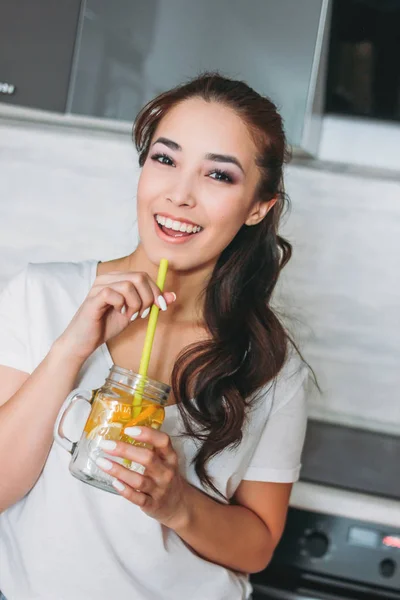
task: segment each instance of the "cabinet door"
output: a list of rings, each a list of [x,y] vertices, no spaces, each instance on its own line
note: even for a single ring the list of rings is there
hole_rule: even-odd
[[[322,38],[326,30],[328,0],[203,0],[199,2],[179,0],[86,0],[82,14],[82,26],[72,81],[69,112],[110,119],[133,121],[140,108],[155,95],[204,71],[218,71],[230,77],[243,79],[260,93],[269,95],[282,111],[290,143],[300,146],[305,146],[304,134],[310,120],[317,89],[316,75],[320,65]]]
[[[1,0],[0,5],[0,102],[59,112],[65,111],[73,55],[81,2],[80,0]]]

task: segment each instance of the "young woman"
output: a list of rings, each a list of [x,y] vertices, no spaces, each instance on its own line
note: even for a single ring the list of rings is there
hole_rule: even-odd
[[[252,596],[247,574],[262,570],[269,562],[283,531],[292,484],[298,477],[306,423],[305,388],[308,371],[269,304],[280,271],[290,257],[292,247],[276,232],[285,201],[282,173],[286,152],[282,121],[273,103],[244,84],[213,74],[205,74],[154,99],[139,114],[133,127],[141,171],[136,198],[140,243],[130,255],[105,262],[88,260],[77,263],[31,263],[11,280],[0,298],[0,379],[0,588],[7,600],[77,600],[123,598],[146,600],[243,600]],[[161,432],[144,427],[131,434],[154,447],[152,451],[119,442],[100,466],[114,477],[118,497],[77,481],[68,472],[69,455],[53,443],[53,426],[63,400],[75,386],[93,389],[102,386],[112,364],[137,371],[144,340],[149,309],[154,302],[161,308],[148,376],[173,385]],[[161,294],[154,281],[162,257],[170,260],[165,293]],[[113,461],[115,457],[129,458],[145,466],[144,474],[133,472]]]

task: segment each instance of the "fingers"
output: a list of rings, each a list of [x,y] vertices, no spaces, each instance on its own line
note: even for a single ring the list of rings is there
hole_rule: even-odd
[[[141,297],[144,293],[144,299],[148,299],[147,306],[150,306],[155,303],[161,308],[163,308],[157,300],[164,295],[153,280],[149,276],[146,272],[118,272],[111,272],[97,277],[95,283],[97,285],[105,285],[123,281],[131,282],[135,287]],[[149,299],[149,294],[151,297],[151,302]],[[163,304],[162,299],[161,304]]]
[[[129,486],[127,486],[120,481],[116,480],[112,484],[121,496],[125,498],[142,509],[146,510],[150,506],[152,502],[152,498],[146,494],[135,490]]]
[[[113,477],[135,490],[135,491],[150,495],[154,487],[154,482],[148,477],[132,471],[116,462],[100,457],[96,459],[96,465]]]
[[[128,431],[141,429],[143,433],[139,436],[135,436],[135,439],[140,437],[140,442],[147,442],[151,445],[153,449],[143,447],[120,441],[103,440],[99,446],[110,455],[122,458],[127,459],[144,467],[144,473],[158,482],[168,479],[169,475],[165,473],[166,469],[171,471],[178,469],[178,458],[167,434],[145,427],[139,428],[133,427],[127,428],[123,432],[134,438]]]
[[[156,480],[160,480],[164,466],[159,456],[154,451],[150,449],[132,445],[124,442],[116,442],[108,440],[103,440],[100,444],[101,448],[110,455],[131,461],[136,464],[144,467],[144,474]]]
[[[130,281],[125,280],[113,283],[113,289],[115,289],[122,294],[125,300],[124,305],[125,311],[123,311],[127,318],[131,319],[133,315],[140,316],[146,315],[146,310],[148,310],[154,302],[153,292],[147,282],[144,282],[139,285],[135,285]]]
[[[108,440],[104,440],[100,443],[100,447],[108,454],[107,458],[99,457],[96,461],[97,466],[108,473],[117,480],[116,489],[123,495],[140,506],[145,506],[141,502],[146,500],[139,497],[140,502],[128,496],[131,493],[126,488],[127,485],[132,490],[148,496],[153,500],[159,500],[171,484],[177,471],[177,460],[173,461],[173,465],[159,457],[156,451],[141,447],[131,445],[124,442],[116,442]],[[136,463],[136,466],[141,465],[145,466],[143,474],[125,467],[118,461],[121,459],[127,459]],[[173,455],[176,456],[173,450],[172,451]],[[125,485],[125,489],[120,485]]]
[[[89,297],[97,297],[104,289],[113,290],[120,293],[124,298],[124,303],[120,306],[120,300],[108,292],[107,298],[114,298],[120,310],[129,319],[135,318],[140,315],[143,319],[148,316],[151,306],[155,303],[161,310],[165,311],[168,305],[176,300],[176,295],[172,292],[165,292],[163,295],[158,287],[146,273],[142,273],[130,272],[126,273],[120,272],[114,272],[97,277],[95,283],[89,293]]]
[[[164,292],[163,295],[167,303],[167,305],[171,304],[176,301],[176,294],[173,292]]]
[[[100,446],[106,455],[98,458],[95,463],[112,477],[112,484],[118,493],[131,502],[137,505],[148,514],[163,522],[160,518],[169,518],[171,512],[175,511],[182,493],[182,482],[179,472],[177,456],[173,449],[168,435],[143,426],[142,428],[126,428],[126,432],[130,429],[130,433],[136,437],[140,437],[140,441],[151,443],[151,448],[133,445],[124,442],[111,440],[101,440]],[[124,467],[124,458],[136,463],[135,467],[144,466],[144,474]]]
[[[174,450],[169,436],[165,433],[149,427],[126,427],[123,432],[130,437],[138,441],[150,444],[152,446],[156,449],[158,455],[171,466],[176,466],[177,462],[177,456]],[[133,445],[131,448],[135,448]]]
[[[98,318],[101,318],[111,305],[116,311],[121,312],[125,303],[125,299],[124,295],[115,290],[110,287],[103,287],[96,296],[92,297],[91,302],[95,305]]]

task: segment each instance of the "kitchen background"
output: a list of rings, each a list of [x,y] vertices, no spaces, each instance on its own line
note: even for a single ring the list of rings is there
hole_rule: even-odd
[[[286,170],[286,187],[293,206],[284,226],[284,233],[294,245],[294,257],[285,270],[275,300],[320,380],[322,395],[310,388],[309,411],[311,427],[302,478],[293,488],[291,506],[400,528],[400,285],[399,274],[400,240],[400,77],[399,60],[400,3],[396,0],[204,0],[200,3],[181,0],[84,0],[49,1],[3,0],[0,9],[0,287],[27,262],[115,258],[131,252],[137,241],[135,191],[138,174],[137,159],[130,136],[132,123],[139,108],[154,95],[205,69],[217,69],[230,76],[242,78],[259,91],[270,95],[282,111],[294,158]],[[334,435],[329,449],[318,446],[319,432],[349,433],[343,445]],[[330,476],[328,465],[338,460],[348,477]],[[374,447],[371,440],[378,441],[373,467],[366,449]],[[327,458],[327,463],[314,465],[311,454]],[[371,433],[357,450],[357,434]],[[342,453],[348,450],[357,457],[354,466]],[[354,486],[347,481],[356,473]]]

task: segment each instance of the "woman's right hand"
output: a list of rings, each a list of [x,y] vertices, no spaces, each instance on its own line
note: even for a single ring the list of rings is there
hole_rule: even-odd
[[[174,301],[176,297],[171,291],[162,293],[156,284],[147,273],[114,271],[97,276],[88,295],[61,336],[57,340],[69,354],[84,361],[101,345],[124,330],[136,317],[140,316],[154,304],[166,311],[166,306]],[[165,305],[161,299],[165,299]]]

